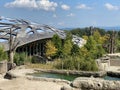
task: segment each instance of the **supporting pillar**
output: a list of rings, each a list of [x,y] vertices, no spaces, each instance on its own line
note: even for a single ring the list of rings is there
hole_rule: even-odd
[[[37,41],[36,48],[36,53],[38,56],[38,43]]]

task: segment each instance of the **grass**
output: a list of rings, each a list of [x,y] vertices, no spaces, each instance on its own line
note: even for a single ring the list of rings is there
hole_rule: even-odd
[[[55,69],[55,67],[51,64],[47,63],[49,64],[29,64],[28,63],[27,68],[34,68],[47,69]]]

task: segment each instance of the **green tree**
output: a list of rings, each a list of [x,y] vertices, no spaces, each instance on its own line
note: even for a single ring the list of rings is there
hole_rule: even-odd
[[[93,37],[94,36],[89,36],[87,42],[85,46],[86,47],[88,51],[92,51],[96,49],[96,42]]]
[[[62,45],[62,41],[60,37],[56,34],[55,34],[52,39],[52,41],[57,49],[59,50],[57,51],[61,50]]]
[[[76,56],[80,54],[80,49],[78,45],[74,44],[71,50],[71,55],[72,55]]]
[[[14,61],[16,64],[17,65],[23,65],[29,63],[31,63],[30,58],[31,57],[28,57],[26,53],[15,53],[14,57]]]
[[[66,38],[64,41],[63,50],[63,55],[65,55],[66,56],[71,54],[71,50],[73,45],[72,38],[72,37],[71,33],[67,33]]]
[[[55,55],[55,57],[58,57],[62,55],[62,41],[60,37],[56,34],[55,34],[52,39],[53,45],[54,43],[56,50],[57,48],[57,51]]]

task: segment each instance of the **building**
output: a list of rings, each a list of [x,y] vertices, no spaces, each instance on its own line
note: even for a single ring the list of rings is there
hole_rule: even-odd
[[[29,55],[33,55],[36,54],[42,56],[45,54],[45,45],[46,41],[52,38],[53,36],[53,35],[57,34],[61,39],[65,39],[66,35],[64,31],[57,29],[47,25],[38,24],[23,20],[23,19],[20,20],[16,19],[4,18],[0,18],[0,39],[2,39],[2,43],[1,41],[0,43],[3,47],[4,45],[5,51],[14,50],[17,52],[25,52]],[[79,37],[75,36],[73,36],[73,42],[77,42],[76,41],[78,42],[74,44],[80,44],[80,48],[81,46],[81,45],[85,44],[85,40]]]

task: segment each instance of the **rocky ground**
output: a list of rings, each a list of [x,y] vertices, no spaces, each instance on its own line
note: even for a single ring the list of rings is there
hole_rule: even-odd
[[[22,69],[18,68],[9,72],[10,73],[16,78],[14,78],[10,80],[8,79],[4,79],[2,74],[1,76],[0,74],[0,90],[61,90],[61,87],[64,87],[62,86],[67,84],[63,83],[65,84],[61,84],[59,83],[60,84],[53,82],[42,81],[30,80],[25,77],[26,72],[27,73],[33,73],[34,71],[30,69],[28,69],[20,68]]]
[[[116,71],[120,72],[120,66],[110,66],[107,71]]]
[[[34,81],[28,80],[24,78],[15,78],[17,79],[7,80],[3,80],[1,81],[0,79],[0,90],[60,90],[63,85],[62,85],[52,82],[38,81]]]
[[[67,81],[59,79],[55,80],[57,79],[40,78],[35,77],[31,76],[26,76],[26,73],[32,73],[36,71],[38,71],[40,70],[26,69],[23,67],[17,67],[19,68],[15,68],[15,69],[8,72],[8,74],[9,76],[10,74],[12,79],[8,80],[10,79],[5,79],[3,78],[4,74],[2,75],[0,75],[0,90],[98,90],[96,89],[101,90],[119,90],[120,86],[120,81],[114,81],[104,80],[99,78],[87,77],[81,77],[77,78],[72,82]]]

